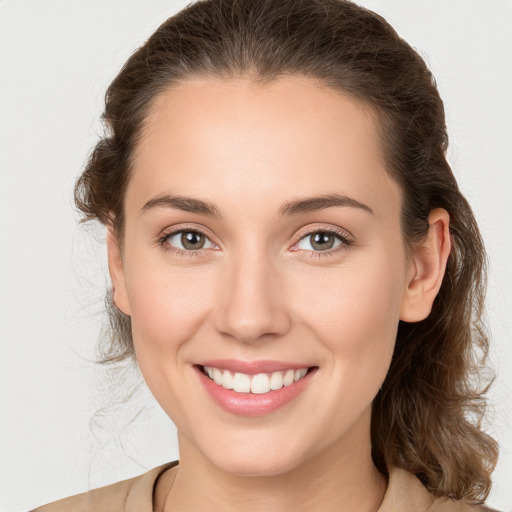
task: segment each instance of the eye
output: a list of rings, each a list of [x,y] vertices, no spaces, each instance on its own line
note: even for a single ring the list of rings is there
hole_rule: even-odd
[[[351,243],[347,236],[341,232],[330,230],[316,230],[305,235],[294,245],[294,250],[303,250],[316,252],[329,253],[336,252],[337,247],[344,246],[348,247]]]
[[[197,230],[183,229],[181,230],[167,233],[160,238],[160,243],[167,249],[175,251],[180,253],[200,251],[200,250],[205,249],[216,248],[217,246],[211,242],[205,234]]]

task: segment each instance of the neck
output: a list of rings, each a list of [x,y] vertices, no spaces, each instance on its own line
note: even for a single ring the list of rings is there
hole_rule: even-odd
[[[222,510],[227,512],[243,510],[247,512],[303,510],[336,510],[342,512],[357,510],[361,512],[376,512],[382,502],[387,485],[385,477],[374,466],[371,456],[368,421],[368,435],[347,436],[336,445],[309,458],[286,473],[272,476],[252,477],[235,475],[221,470],[215,466],[187,440],[180,437],[180,464],[175,470],[175,478],[165,504],[165,512],[179,510],[184,512],[201,510],[206,512]]]

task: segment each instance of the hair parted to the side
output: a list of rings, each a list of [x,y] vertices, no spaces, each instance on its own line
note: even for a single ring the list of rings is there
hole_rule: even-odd
[[[428,212],[439,207],[448,210],[453,247],[443,283],[429,318],[415,324],[400,323],[395,351],[388,375],[372,406],[372,450],[375,463],[384,474],[387,467],[399,466],[417,475],[432,493],[481,504],[490,490],[490,476],[497,459],[497,443],[480,428],[485,408],[485,389],[480,389],[479,371],[483,370],[489,343],[482,320],[485,289],[486,258],[482,241],[473,213],[460,191],[446,159],[447,139],[443,105],[432,76],[422,59],[381,16],[345,0],[200,0],[167,20],[128,60],[107,91],[104,118],[107,132],[95,147],[75,189],[75,200],[86,221],[96,219],[106,225],[111,224],[122,244],[124,195],[131,171],[131,159],[146,118],[156,96],[186,78],[212,76],[223,78],[250,77],[261,85],[289,74],[310,76],[372,108],[379,120],[381,140],[389,174],[403,187],[402,227],[404,239],[409,246],[421,241],[428,229]],[[101,362],[117,361],[134,356],[129,319],[114,307],[107,293],[114,336]]]

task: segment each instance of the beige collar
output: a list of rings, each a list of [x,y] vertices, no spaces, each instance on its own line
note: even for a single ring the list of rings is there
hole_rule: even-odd
[[[152,510],[153,496],[155,484],[159,476],[168,469],[177,465],[179,461],[175,461],[154,468],[135,480],[133,485],[131,486],[127,495],[124,510],[127,512],[153,512]]]
[[[418,479],[412,474],[400,468],[394,468],[390,471],[388,487],[385,494],[384,499],[378,512],[404,512],[413,510],[417,512],[427,511],[434,501],[433,497]]]

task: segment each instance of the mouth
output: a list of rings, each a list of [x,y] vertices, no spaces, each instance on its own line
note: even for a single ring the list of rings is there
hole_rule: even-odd
[[[305,367],[297,369],[290,369],[268,373],[249,374],[240,372],[233,372],[226,369],[219,368],[212,366],[208,366],[198,365],[204,375],[205,375],[216,384],[227,390],[232,390],[237,393],[266,394],[289,386],[305,377],[309,372],[313,371],[316,367]]]
[[[231,360],[216,360],[193,365],[200,382],[212,401],[229,413],[239,416],[261,416],[274,412],[300,397],[314,379],[319,366],[306,366],[268,361],[254,362],[249,363]]]

